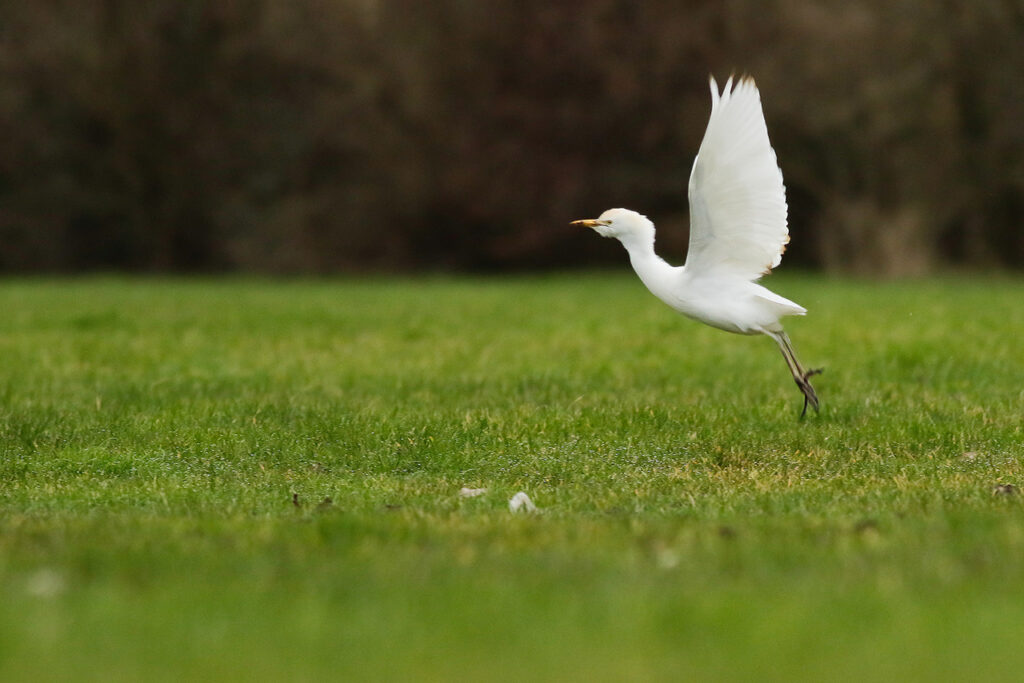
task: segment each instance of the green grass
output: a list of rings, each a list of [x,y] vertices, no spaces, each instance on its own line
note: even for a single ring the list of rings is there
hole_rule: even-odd
[[[812,311],[787,326],[804,361],[827,369],[815,382],[824,405],[820,416],[797,421],[801,398],[771,340],[727,335],[673,315],[626,273],[507,279],[387,279],[299,282],[86,279],[0,281],[0,680],[369,680],[647,680],[651,679],[1012,680],[1019,675],[1024,637],[1024,496],[993,494],[997,483],[1024,484],[1024,281],[1006,278],[954,278],[883,284],[776,275],[765,283]],[[537,515],[512,515],[507,500],[522,489],[542,508]],[[489,488],[483,497],[459,498],[461,486]]]

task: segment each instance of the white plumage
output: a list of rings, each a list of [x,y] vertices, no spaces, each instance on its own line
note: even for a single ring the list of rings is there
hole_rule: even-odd
[[[782,174],[770,143],[757,88],[752,79],[741,80],[733,90],[731,78],[719,98],[716,82],[711,78],[712,110],[707,129],[692,170],[688,189],[691,217],[691,231],[687,264],[692,269],[722,269],[747,279],[756,279],[778,265],[789,237],[787,226],[787,207]]]
[[[752,78],[743,78],[734,86],[731,77],[720,94],[715,80],[711,77],[712,108],[708,125],[691,172],[688,189],[690,208],[690,238],[686,265],[673,267],[654,253],[655,225],[644,216],[626,209],[609,209],[598,218],[573,222],[619,240],[628,252],[633,269],[651,292],[681,314],[721,329],[740,334],[767,334],[777,342],[790,370],[805,399],[804,412],[809,404],[817,411],[819,401],[808,379],[819,371],[804,371],[779,320],[786,315],[805,315],[805,308],[761,286],[755,281],[779,264],[789,238],[785,192],[782,174],[768,136],[758,90]]]

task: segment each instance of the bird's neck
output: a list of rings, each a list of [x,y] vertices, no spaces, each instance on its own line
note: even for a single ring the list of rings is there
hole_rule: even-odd
[[[632,267],[646,287],[654,294],[663,300],[668,296],[673,274],[676,269],[665,261],[655,253],[653,235],[648,236],[631,236],[622,242],[628,253]]]
[[[632,232],[617,236],[619,240],[630,255],[631,260],[641,259],[640,260],[652,257],[657,258],[654,251],[655,234],[653,228],[648,229],[650,230]]]

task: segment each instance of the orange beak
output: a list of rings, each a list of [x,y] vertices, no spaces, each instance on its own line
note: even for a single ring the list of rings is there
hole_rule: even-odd
[[[580,225],[586,227],[594,228],[598,226],[607,226],[611,222],[598,219],[583,219],[581,220],[576,220],[569,223],[572,225]]]

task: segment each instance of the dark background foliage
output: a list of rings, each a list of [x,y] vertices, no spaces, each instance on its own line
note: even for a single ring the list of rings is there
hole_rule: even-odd
[[[685,252],[687,216],[685,184],[709,111],[707,74],[751,73],[761,87],[768,125],[788,185],[793,242],[786,263],[871,274],[914,274],[945,266],[1024,266],[1024,87],[1024,4],[1017,0],[655,0],[639,3],[623,0],[431,0],[38,0],[0,3],[0,269],[10,272],[65,270],[327,272],[417,268],[474,270],[558,267],[622,260],[614,245],[571,228],[567,221],[621,205],[645,212],[659,225],[659,248],[677,262]]]

